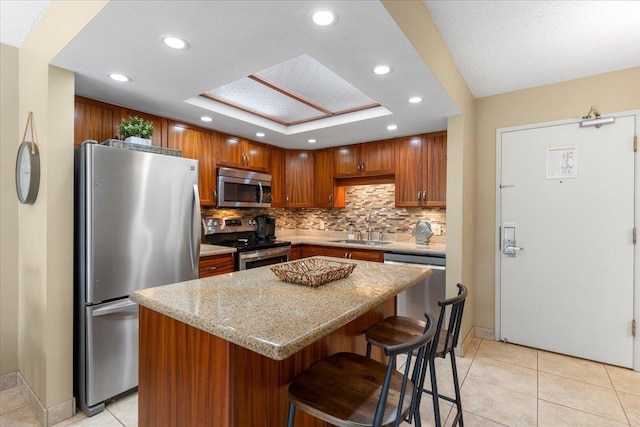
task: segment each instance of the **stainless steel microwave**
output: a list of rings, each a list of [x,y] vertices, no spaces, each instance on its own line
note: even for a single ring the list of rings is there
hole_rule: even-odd
[[[216,203],[217,207],[271,207],[271,198],[272,176],[268,174],[250,171],[222,167],[217,169],[217,192]]]

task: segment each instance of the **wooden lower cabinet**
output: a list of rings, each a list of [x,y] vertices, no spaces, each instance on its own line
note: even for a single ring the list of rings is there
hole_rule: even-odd
[[[301,258],[301,246],[299,245],[292,245],[290,254],[289,259],[290,261],[297,260]]]
[[[202,257],[200,257],[199,268],[199,278],[203,278],[227,273],[234,272],[234,257],[232,253],[227,254]]]
[[[138,425],[142,427],[170,426],[181,427],[249,427],[281,427],[287,425],[288,383],[318,360],[340,351],[348,351],[365,355],[366,343],[364,335],[367,329],[385,318],[395,314],[395,299],[391,298],[361,316],[282,361],[274,360],[144,307],[140,307],[139,386],[138,391]],[[330,427],[326,424],[299,410],[296,414],[295,427]],[[382,361],[383,355],[379,348],[373,347],[372,358]]]
[[[356,249],[344,247],[335,247],[311,245],[299,245],[300,254],[300,258],[305,258],[315,256],[326,256],[340,258],[361,260],[375,262],[384,262],[384,252],[376,250]]]

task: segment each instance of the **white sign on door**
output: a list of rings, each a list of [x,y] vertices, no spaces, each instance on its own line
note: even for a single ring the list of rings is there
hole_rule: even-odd
[[[555,147],[547,149],[546,158],[546,179],[554,179],[577,178],[578,164],[577,147],[573,146],[571,147]]]

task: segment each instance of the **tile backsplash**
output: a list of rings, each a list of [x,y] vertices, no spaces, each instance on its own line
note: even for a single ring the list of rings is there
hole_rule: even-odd
[[[395,192],[395,184],[373,185],[352,186],[346,188],[346,207],[339,209],[327,209],[309,208],[287,209],[276,208],[266,209],[203,209],[203,215],[224,217],[233,216],[246,216],[251,217],[261,214],[266,214],[276,216],[278,233],[284,235],[326,235],[338,238],[347,237],[350,222],[353,222],[355,231],[361,231],[365,239],[367,232],[366,214],[370,214],[374,240],[378,238],[378,230],[383,230],[383,240],[402,241],[412,241],[412,232],[418,219],[424,218],[432,224],[439,224],[442,228],[442,236],[432,236],[431,243],[446,243],[446,210],[438,208],[394,208]]]

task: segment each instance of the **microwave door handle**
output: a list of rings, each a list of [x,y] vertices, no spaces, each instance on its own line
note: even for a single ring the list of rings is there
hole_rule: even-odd
[[[259,180],[258,182],[259,190],[259,203],[262,204],[263,202],[263,189],[262,184]]]

